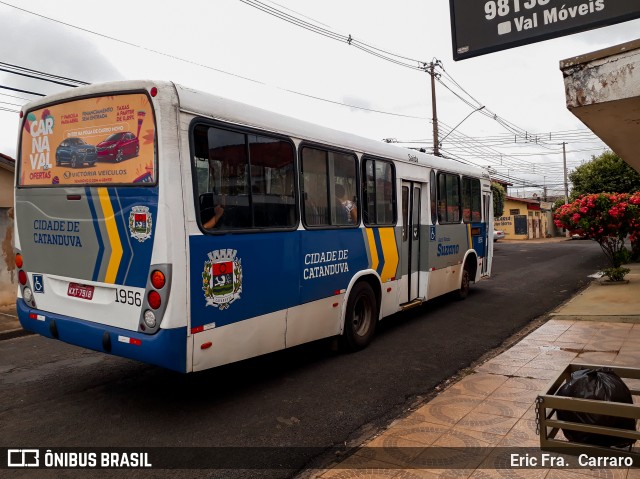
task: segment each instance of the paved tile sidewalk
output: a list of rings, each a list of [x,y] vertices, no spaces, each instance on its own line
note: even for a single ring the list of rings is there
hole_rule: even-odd
[[[545,324],[507,351],[483,364],[437,397],[409,415],[392,423],[387,430],[366,444],[364,448],[333,469],[318,471],[312,476],[324,479],[369,478],[399,478],[462,477],[479,478],[502,477],[555,477],[556,472],[549,469],[492,469],[495,462],[503,459],[491,454],[498,448],[515,447],[522,448],[539,448],[539,438],[536,432],[535,398],[572,362],[591,364],[637,366],[640,355],[640,324],[553,319]],[[454,448],[471,448],[475,457],[470,458],[468,469],[450,469],[422,467],[420,457],[425,447]],[[606,477],[625,478],[640,477],[639,472],[622,469],[598,470],[576,469],[570,471],[562,470],[562,477],[583,477],[596,475]],[[414,464],[416,468],[404,469],[408,463]],[[376,448],[375,459],[368,448]],[[434,462],[431,454],[425,465]]]
[[[470,371],[468,375],[406,417],[396,420],[382,433],[368,442],[357,452],[331,469],[313,471],[310,477],[326,479],[367,478],[389,478],[406,479],[448,477],[491,478],[496,477],[569,478],[602,477],[640,479],[640,469],[607,469],[569,468],[560,470],[539,468],[523,469],[505,468],[504,448],[529,448],[539,450],[539,437],[536,433],[535,399],[571,363],[640,367],[640,265],[633,265],[628,285],[603,286],[596,281],[582,293],[554,312],[553,318],[506,351]],[[434,448],[439,448],[435,454],[451,454],[457,468],[434,467]],[[470,450],[468,459],[459,457],[466,450]]]

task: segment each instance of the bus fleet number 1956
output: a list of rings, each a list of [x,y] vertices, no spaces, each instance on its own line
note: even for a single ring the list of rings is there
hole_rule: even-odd
[[[140,292],[136,292],[129,290],[122,289],[116,288],[116,297],[115,302],[118,303],[130,305],[141,306],[142,303],[141,294]]]

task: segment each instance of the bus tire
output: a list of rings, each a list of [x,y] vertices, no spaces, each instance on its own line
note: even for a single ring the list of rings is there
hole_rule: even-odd
[[[457,292],[457,299],[462,300],[466,299],[469,293],[471,277],[470,271],[466,265],[465,266],[462,273],[460,289]]]
[[[357,351],[365,348],[372,340],[378,318],[378,308],[375,294],[370,285],[365,281],[361,281],[354,286],[348,298],[342,340],[343,346],[350,351]]]

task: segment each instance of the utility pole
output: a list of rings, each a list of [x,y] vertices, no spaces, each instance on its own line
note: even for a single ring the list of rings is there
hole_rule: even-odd
[[[567,174],[566,153],[566,142],[562,142],[563,152],[563,158],[564,180],[564,194],[565,204],[568,204],[568,183]]]
[[[440,156],[439,145],[439,140],[437,111],[436,100],[435,81],[436,77],[435,68],[441,61],[434,59],[428,66],[427,72],[430,74],[431,80],[432,113],[433,132],[434,156]]]
[[[565,205],[568,204],[568,182],[567,177],[566,154],[566,142],[562,142],[563,150],[563,156],[564,178],[564,193]],[[570,233],[568,229],[565,234],[566,238],[570,237]]]

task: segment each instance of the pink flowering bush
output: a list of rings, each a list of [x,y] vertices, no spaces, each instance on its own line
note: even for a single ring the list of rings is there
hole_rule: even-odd
[[[630,255],[624,246],[625,239],[629,238],[635,249],[640,243],[640,191],[632,194],[624,193],[619,194],[601,193],[582,196],[572,203],[560,206],[555,213],[554,222],[557,226],[585,236],[598,242],[613,268],[604,271],[612,280],[621,280],[629,270],[620,266],[629,261]],[[621,277],[621,270],[625,270]]]

